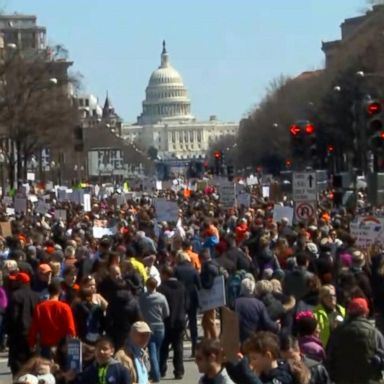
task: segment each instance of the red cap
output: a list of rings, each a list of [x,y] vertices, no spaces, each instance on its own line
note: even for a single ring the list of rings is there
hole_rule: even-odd
[[[369,309],[367,300],[364,298],[353,298],[349,304],[348,309],[349,314],[353,316],[365,316],[369,314]]]
[[[29,275],[27,273],[23,272],[20,272],[14,275],[10,275],[9,278],[10,281],[18,281],[24,283],[22,284],[26,284],[30,283],[31,280]]]

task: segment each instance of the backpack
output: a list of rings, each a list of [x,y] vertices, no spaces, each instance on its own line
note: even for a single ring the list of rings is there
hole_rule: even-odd
[[[230,309],[234,309],[236,299],[240,296],[241,284],[241,283],[246,276],[247,275],[247,271],[243,270],[239,270],[232,274],[228,277],[226,286],[227,296],[227,303]]]

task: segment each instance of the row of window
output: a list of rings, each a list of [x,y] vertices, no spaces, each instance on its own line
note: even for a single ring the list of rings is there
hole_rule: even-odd
[[[147,99],[150,100],[162,98],[169,98],[180,97],[184,97],[186,93],[185,90],[181,90],[177,91],[167,91],[159,93],[152,93],[152,92],[147,94]]]

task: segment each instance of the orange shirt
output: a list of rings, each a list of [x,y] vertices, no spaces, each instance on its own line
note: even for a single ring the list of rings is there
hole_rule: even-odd
[[[187,253],[190,259],[191,263],[195,269],[199,272],[201,271],[201,263],[198,254],[193,252],[192,250],[189,250],[185,253]]]
[[[33,348],[39,339],[40,346],[54,346],[56,345],[67,336],[76,336],[75,324],[71,308],[68,304],[57,300],[47,300],[37,305],[34,311],[33,317],[30,329],[28,342],[30,347]]]

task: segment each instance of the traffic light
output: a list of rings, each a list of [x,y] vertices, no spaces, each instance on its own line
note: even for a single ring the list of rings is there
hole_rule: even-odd
[[[215,160],[221,160],[222,156],[222,151],[216,151],[215,150],[214,155]]]
[[[214,166],[215,172],[217,175],[221,174],[222,165],[223,159],[223,152],[219,150],[215,151],[214,150],[213,156],[214,154]]]
[[[302,158],[307,160],[315,158],[317,155],[317,144],[315,128],[314,124],[306,120],[301,120],[303,121],[298,121],[291,125],[289,129],[291,138],[292,149],[292,153],[294,157],[298,158]]]
[[[333,144],[328,144],[327,147],[327,154],[330,156],[334,154],[335,148]]]
[[[84,145],[83,128],[80,126],[76,126],[74,129],[74,150],[77,152],[82,152],[84,149]]]
[[[368,146],[374,151],[384,149],[384,128],[382,112],[382,104],[376,100],[372,100],[367,103],[366,108],[367,130]]]
[[[227,176],[229,181],[233,181],[234,175],[234,169],[233,165],[229,165],[231,164],[227,165]]]

